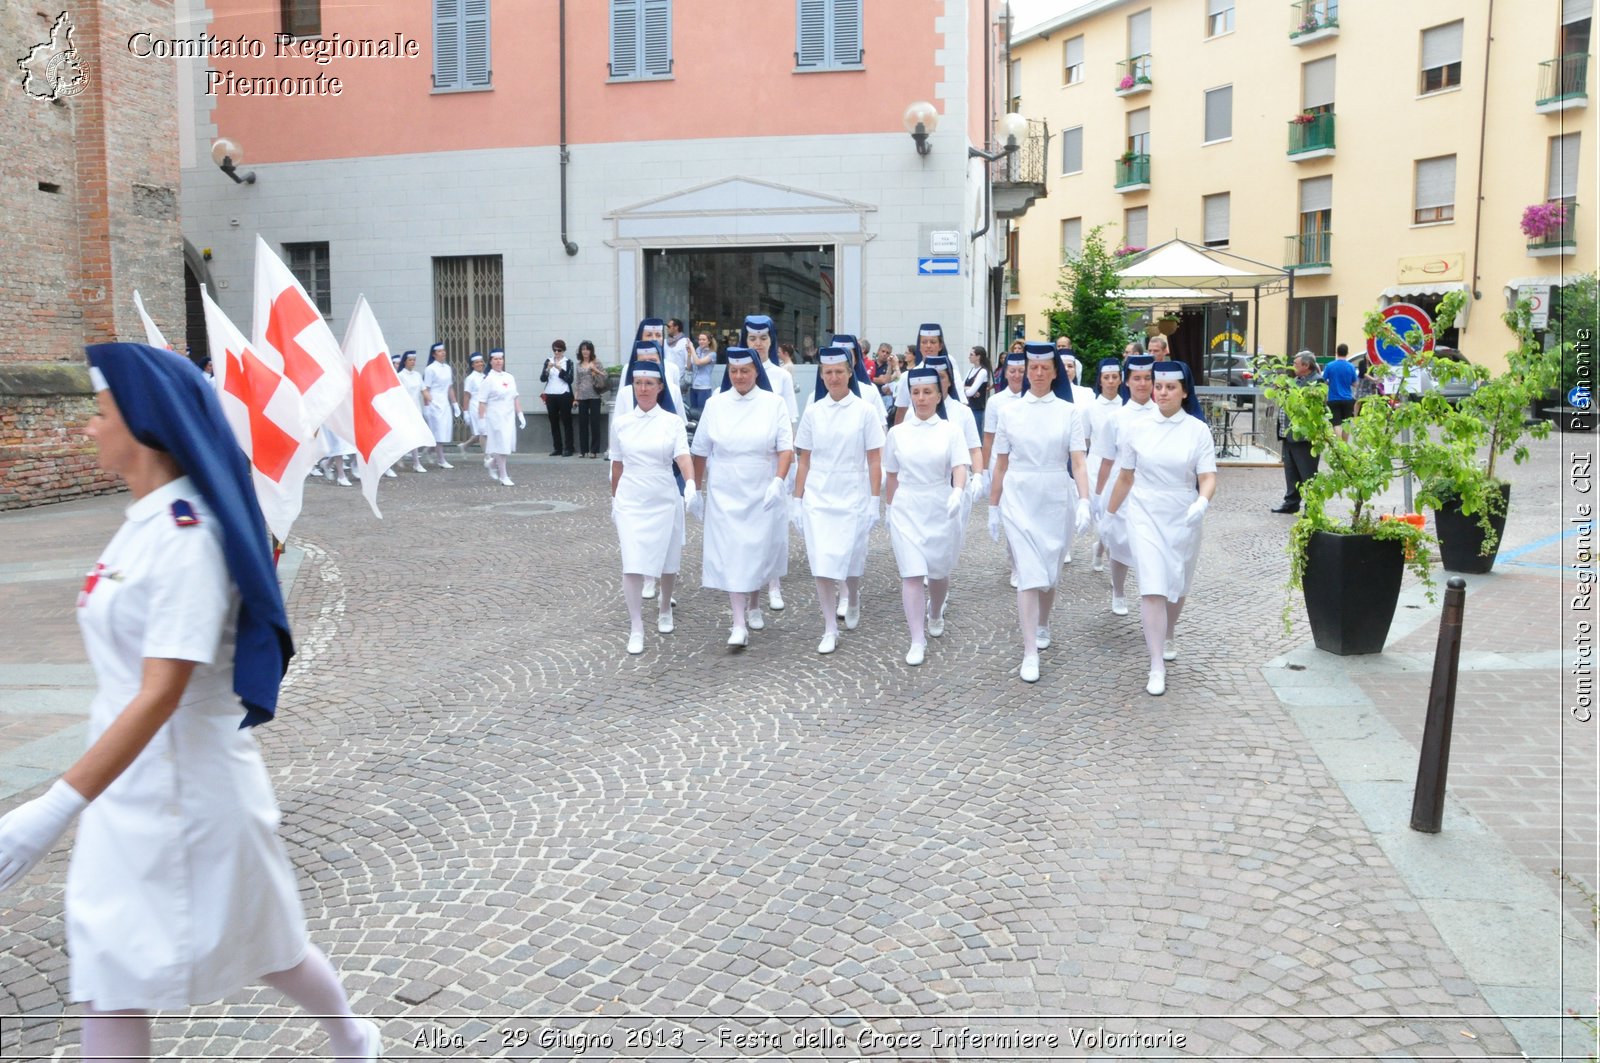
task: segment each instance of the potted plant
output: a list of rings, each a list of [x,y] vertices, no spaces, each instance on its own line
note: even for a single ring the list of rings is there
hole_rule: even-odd
[[[1521,220],[1521,231],[1531,240],[1547,240],[1561,232],[1568,220],[1565,203],[1561,201],[1535,203],[1525,208]]]
[[[1291,120],[1292,124],[1301,125],[1309,125],[1314,121],[1316,116],[1312,113],[1308,112],[1302,112],[1294,116]]]
[[[1122,77],[1118,84],[1118,91],[1127,91],[1133,89],[1136,83],[1135,76],[1128,74]]]
[[[1139,157],[1135,151],[1127,150],[1119,157],[1119,161],[1125,165],[1130,165]]]

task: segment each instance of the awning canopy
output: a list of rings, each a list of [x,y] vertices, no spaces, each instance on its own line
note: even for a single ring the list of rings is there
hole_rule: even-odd
[[[1408,297],[1423,295],[1442,295],[1455,291],[1468,292],[1468,285],[1463,281],[1439,281],[1422,283],[1394,285],[1384,289],[1379,294],[1381,299],[1388,301],[1402,301]]]
[[[1554,276],[1541,276],[1513,278],[1505,282],[1504,288],[1507,293],[1514,294],[1520,287],[1543,287],[1558,288],[1571,282],[1575,278],[1556,275]]]
[[[1214,301],[1217,297],[1216,293],[1206,292],[1188,288],[1135,288],[1131,289],[1119,289],[1111,294],[1128,305],[1151,305],[1169,303],[1189,303]]]
[[[1197,291],[1207,298],[1231,294],[1275,292],[1286,288],[1289,276],[1285,270],[1217,249],[1203,247],[1175,238],[1148,250],[1117,273],[1125,289],[1187,289]]]

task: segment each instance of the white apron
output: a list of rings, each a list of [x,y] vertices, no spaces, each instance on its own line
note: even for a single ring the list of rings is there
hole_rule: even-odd
[[[479,386],[487,375],[484,371],[474,370],[464,378],[463,389],[465,399],[463,405],[470,433],[473,437],[485,435],[487,431],[485,419],[479,417],[477,411]]]
[[[484,404],[485,410],[482,420],[486,455],[508,455],[516,451],[516,403],[519,393],[514,377],[508,372],[491,370],[483,379],[477,390],[478,400]]]
[[[1001,517],[1014,562],[1020,589],[1046,589],[1056,587],[1065,555],[1073,534],[1077,489],[1070,472],[1070,454],[1084,449],[1082,419],[1075,407],[1049,393],[1041,398],[1028,394],[1004,408],[993,447],[996,453],[1009,455],[1000,503]]]
[[[950,516],[946,507],[952,489],[951,478],[954,468],[968,465],[970,457],[959,427],[935,414],[923,422],[912,412],[888,433],[883,461],[885,472],[897,474],[897,484],[887,521],[900,578],[946,579],[956,566],[962,544],[960,515]]]
[[[802,503],[803,525],[808,562],[815,578],[840,580],[864,575],[870,529],[868,514],[872,500],[866,452],[883,447],[885,438],[880,404],[848,393],[839,403],[826,396],[807,405],[794,442],[797,449],[809,452],[808,474]]]
[[[422,372],[423,385],[429,391],[429,400],[423,411],[425,419],[437,442],[449,442],[453,435],[453,417],[448,395],[453,377],[451,369],[447,363],[430,361]]]
[[[1207,424],[1180,410],[1175,416],[1147,418],[1127,433],[1119,447],[1118,468],[1134,469],[1134,484],[1124,504],[1129,552],[1137,569],[1140,595],[1160,595],[1175,603],[1188,594],[1201,544],[1200,526],[1188,529],[1181,518],[1198,496],[1196,476],[1216,471],[1214,444]]]
[[[761,590],[787,563],[787,511],[783,497],[769,509],[763,506],[767,488],[776,475],[778,453],[793,449],[787,409],[779,396],[756,387],[742,397],[732,389],[715,393],[706,403],[692,445],[692,453],[706,459],[702,586],[734,593]]]
[[[80,816],[64,901],[72,999],[107,1009],[171,1010],[211,1002],[300,961],[307,947],[305,921],[291,866],[276,832],[280,815],[257,743],[249,731],[238,730],[245,711],[232,691],[234,620],[238,606],[223,560],[219,528],[188,479],[182,477],[128,506],[126,522],[105,550],[79,599],[78,619],[99,687],[90,708],[88,741],[98,740],[138,691],[145,656],[199,661],[177,709],[125,772]],[[169,507],[179,498],[189,502],[201,523],[178,527]]]
[[[684,421],[658,405],[646,414],[635,408],[617,421],[611,436],[611,459],[624,465],[613,501],[612,513],[619,541],[623,573],[652,577],[678,573],[685,528],[684,504],[672,471],[675,458],[689,453]]]
[[[1109,458],[1114,462],[1104,488],[1099,495],[1102,513],[1108,504],[1120,472],[1116,464],[1122,444],[1133,430],[1146,418],[1160,416],[1153,400],[1141,406],[1130,401],[1112,416],[1106,418],[1101,427],[1101,438],[1096,438],[1090,462],[1089,483],[1091,492],[1102,460]],[[1112,560],[1132,567],[1134,562],[1124,539],[1114,535],[1108,537],[1102,529],[1101,541]]]

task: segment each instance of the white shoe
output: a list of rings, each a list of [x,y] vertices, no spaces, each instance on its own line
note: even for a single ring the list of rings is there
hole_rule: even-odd
[[[942,609],[940,613],[937,617],[930,618],[927,625],[927,632],[929,636],[937,638],[943,636],[945,629],[944,611]]]
[[[627,652],[634,655],[641,654],[644,649],[644,636],[642,632],[631,633],[627,644]]]
[[[1019,672],[1019,676],[1023,682],[1033,683],[1039,680],[1039,660],[1037,654],[1024,656]]]
[[[1009,576],[1009,586],[1014,589],[1019,589],[1019,578],[1015,573]]]
[[[652,578],[646,578],[642,586],[641,597],[645,600],[651,600],[656,598],[658,592],[657,587],[657,580]]]
[[[910,666],[919,666],[924,662],[925,656],[925,643],[919,642],[913,642],[905,657],[905,663]]]
[[[844,621],[846,629],[852,631],[856,630],[859,624],[859,606],[847,606],[844,615]]]
[[[768,599],[768,604],[772,611],[777,612],[783,611],[785,607],[785,603],[780,589],[774,588],[769,590]]]
[[[1063,566],[1072,564],[1073,559],[1070,547],[1066,552],[1063,559]]]
[[[362,1019],[357,1021],[365,1030],[365,1045],[363,1059],[366,1063],[379,1063],[382,1059],[382,1042],[378,1026],[371,1020]]]
[[[1153,696],[1162,696],[1165,692],[1165,671],[1153,671],[1149,673],[1146,689],[1147,693]]]
[[[1111,611],[1114,615],[1123,616],[1128,615],[1128,608],[1126,598],[1113,594],[1111,598]]]
[[[658,613],[657,624],[657,629],[660,634],[669,634],[673,632],[675,627],[673,615],[671,609]]]
[[[499,481],[501,485],[508,487],[514,486],[514,482],[507,476],[501,477]]]
[[[420,461],[418,461],[413,463],[412,468],[415,473],[423,473],[427,471]]]
[[[830,654],[835,651],[837,644],[837,633],[828,633],[823,636],[817,647],[817,653],[823,655]]]
[[[352,482],[344,475],[340,475],[336,481],[339,486],[346,487],[352,486]]]
[[[749,634],[746,627],[731,627],[727,645],[730,647],[742,648],[748,645],[749,639]]]
[[[483,464],[485,468],[490,468],[493,462],[493,458],[486,454],[483,459]]]
[[[848,601],[846,595],[841,594],[836,607],[836,618],[842,619],[846,617],[848,612]]]
[[[1101,556],[1097,554],[1092,564],[1092,571],[1097,573],[1105,571],[1105,566]]]
[[[396,478],[397,474],[392,467],[385,470],[384,476],[390,478]]]
[[[747,616],[747,625],[750,630],[759,631],[764,629],[766,625],[763,614],[759,608],[748,609]]]
[[[1162,657],[1163,661],[1172,661],[1177,659],[1178,653],[1173,639],[1166,639],[1164,643]]]
[[[444,469],[452,469],[455,467],[446,460],[442,460],[438,463],[438,467]]]
[[[1048,626],[1041,626],[1036,629],[1036,647],[1041,650],[1051,647],[1051,634]]]

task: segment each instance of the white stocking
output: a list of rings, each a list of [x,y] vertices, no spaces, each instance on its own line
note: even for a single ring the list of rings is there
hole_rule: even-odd
[[[851,607],[859,609],[860,601],[860,595],[861,577],[849,577],[845,580],[845,584],[847,595],[847,604]]]
[[[444,444],[436,442],[434,446],[436,464],[442,464],[444,461]]]
[[[639,574],[624,573],[622,580],[623,592],[630,619],[630,634],[643,634],[642,609],[642,595],[644,576]]]
[[[312,944],[300,963],[286,970],[263,976],[263,982],[288,997],[310,1014],[316,1016],[330,1040],[330,1045],[337,1060],[361,1061],[367,1048],[365,1027],[351,1012],[347,996],[332,966],[324,954]]]
[[[499,476],[502,480],[508,478],[507,465],[507,455],[501,454],[494,456],[495,466]]]
[[[824,621],[824,634],[829,635],[837,635],[837,611],[839,586],[836,580],[831,579],[817,578],[816,583],[819,605]]]
[[[1165,673],[1165,666],[1162,656],[1164,644],[1167,634],[1168,612],[1168,601],[1161,595],[1145,595],[1140,597],[1140,608],[1144,634],[1150,659],[1149,671]]]
[[[902,579],[902,599],[912,643],[926,643],[925,626],[927,602],[927,594],[922,582],[922,576]]]
[[[1115,596],[1122,598],[1126,597],[1125,583],[1129,567],[1111,558],[1110,563],[1110,570],[1113,592]]]
[[[658,612],[663,615],[671,613],[672,596],[677,573],[661,573],[658,578],[659,597]]]
[[[730,592],[729,597],[732,614],[732,628],[746,628],[746,612],[750,597],[749,593],[741,592]]]
[[[99,1063],[112,1060],[123,1061],[149,1060],[151,1050],[151,1027],[149,1015],[141,1010],[99,1011],[90,1006],[85,1009],[81,1035],[80,1056],[87,1063]]]
[[[1024,656],[1034,656],[1038,653],[1037,640],[1037,631],[1040,621],[1040,595],[1037,589],[1018,589],[1017,594],[1018,613],[1024,652]]]
[[[928,583],[929,607],[929,616],[938,617],[942,615],[950,588],[949,577],[941,579],[930,579]]]
[[[1173,638],[1178,620],[1186,602],[1186,596],[1181,598],[1176,602],[1168,602],[1166,607],[1167,623],[1165,638],[1169,640]]]

